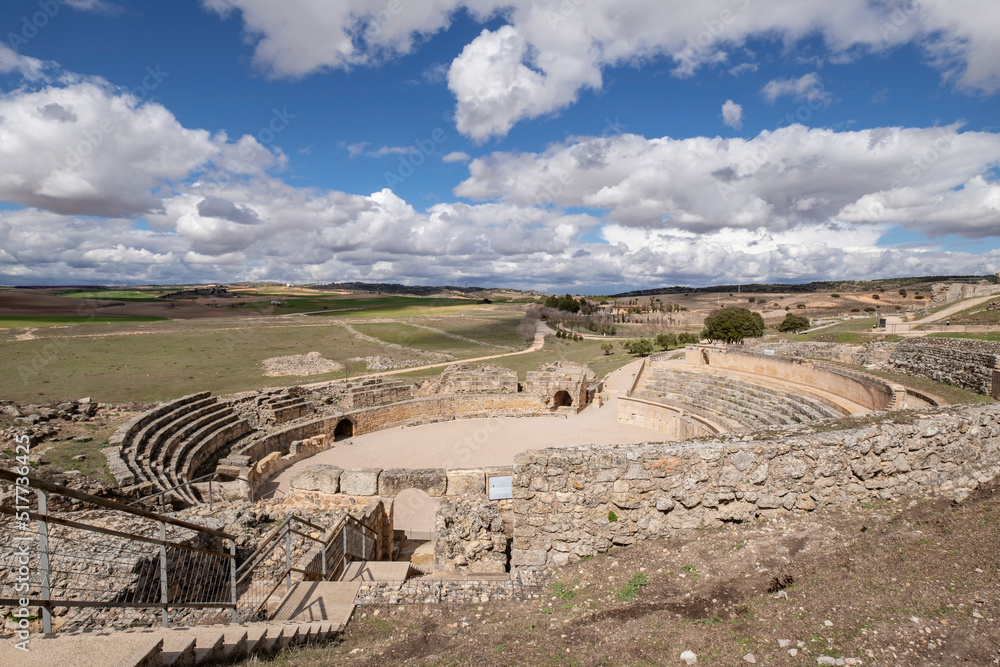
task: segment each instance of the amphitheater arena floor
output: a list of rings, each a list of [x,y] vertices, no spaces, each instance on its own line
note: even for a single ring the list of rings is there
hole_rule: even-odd
[[[355,437],[349,443],[337,443],[330,449],[297,463],[280,474],[276,480],[281,491],[288,491],[290,478],[306,466],[316,464],[330,464],[346,469],[369,468],[440,468],[455,469],[511,465],[516,454],[526,450],[573,446],[585,444],[624,444],[658,441],[658,433],[642,428],[619,424],[617,420],[617,395],[626,391],[642,362],[637,360],[614,372],[605,384],[609,400],[600,407],[593,403],[581,412],[564,419],[559,417],[463,419],[411,427],[395,428]]]

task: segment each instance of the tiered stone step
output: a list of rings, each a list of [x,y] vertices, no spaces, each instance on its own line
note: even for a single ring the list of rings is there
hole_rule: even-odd
[[[842,416],[838,411],[821,402],[789,392],[728,377],[653,367],[640,381],[635,393],[681,406],[703,410],[749,428],[790,425],[813,422],[825,418]]]
[[[265,400],[261,405],[261,415],[264,421],[276,425],[312,414],[314,410],[313,405],[307,399],[300,397],[276,397]]]

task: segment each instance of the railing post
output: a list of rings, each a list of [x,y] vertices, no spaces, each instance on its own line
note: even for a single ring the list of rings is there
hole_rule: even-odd
[[[327,538],[326,533],[324,530],[321,540],[321,576],[323,581],[327,581]]]
[[[343,560],[346,568],[348,544],[348,528],[349,524],[345,522],[342,530],[343,542]]]
[[[47,635],[52,633],[50,599],[50,567],[47,523],[46,519],[47,511],[47,496],[43,490],[37,488],[38,504],[38,509],[40,517],[39,524],[39,562],[41,577],[41,597],[43,601],[42,611],[43,617],[43,632]]]
[[[286,575],[286,592],[291,590],[291,574],[292,570],[291,557],[291,520],[290,518],[286,521],[285,528]]]
[[[209,483],[209,499],[210,511],[214,509],[213,504],[212,483],[213,482],[210,478]]]
[[[160,521],[160,534],[161,538],[160,553],[160,582],[162,610],[162,624],[165,629],[169,626],[168,597],[167,562],[166,535],[165,522]]]
[[[231,600],[233,605],[232,614],[232,623],[238,623],[238,618],[237,607],[238,603],[237,596],[237,571],[236,548],[235,540],[230,540],[231,568],[230,586],[231,588]]]

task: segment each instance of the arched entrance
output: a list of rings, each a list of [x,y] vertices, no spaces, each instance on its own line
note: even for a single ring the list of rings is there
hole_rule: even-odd
[[[344,418],[338,422],[334,430],[334,441],[341,441],[353,437],[354,433],[354,423],[349,419]]]
[[[558,390],[553,397],[553,405],[556,407],[567,407],[572,406],[572,398],[568,392],[564,390]]]

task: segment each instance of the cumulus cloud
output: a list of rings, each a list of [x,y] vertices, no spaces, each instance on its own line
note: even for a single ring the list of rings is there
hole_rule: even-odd
[[[1000,227],[1000,214],[995,205],[995,183],[988,180],[990,172],[1000,163],[1000,133],[960,132],[958,126],[934,128],[882,128],[853,132],[837,132],[794,125],[747,140],[699,137],[687,139],[647,138],[632,134],[583,139],[550,146],[544,153],[493,153],[470,163],[470,177],[455,188],[455,195],[477,199],[498,199],[522,205],[555,205],[606,210],[611,220],[626,226],[654,229],[677,228],[702,233],[728,228],[765,228],[776,232],[798,224],[842,219],[860,223],[894,221],[927,234],[953,233],[977,238]]]
[[[663,56],[672,59],[676,76],[690,76],[701,67],[725,64],[752,38],[772,39],[788,45],[817,35],[825,46],[818,59],[839,62],[911,43],[919,46],[947,80],[964,91],[993,93],[1000,89],[1000,40],[995,39],[995,26],[1000,24],[1000,3],[961,3],[950,0],[923,0],[919,3],[861,0],[807,0],[790,4],[781,0],[707,0],[697,3],[680,0],[521,0],[442,0],[381,4],[352,0],[324,3],[303,0],[275,3],[270,0],[202,0],[204,6],[224,17],[239,13],[249,39],[255,44],[254,61],[274,77],[299,77],[327,69],[369,65],[412,52],[424,38],[449,27],[453,15],[461,9],[480,22],[501,16],[508,24],[479,34],[450,65],[447,82],[456,100],[456,120],[462,132],[479,141],[505,134],[516,122],[557,112],[575,101],[582,89],[602,87],[602,68],[639,62]],[[767,95],[793,94],[814,100],[823,90],[787,88],[792,82],[775,81]],[[733,74],[754,67],[735,66]]]
[[[0,95],[0,134],[6,137],[0,144],[0,199],[65,214],[116,217],[140,215],[161,208],[157,188],[182,181],[203,168],[221,169],[232,175],[252,175],[284,164],[284,156],[277,150],[266,148],[250,135],[231,143],[223,132],[212,137],[207,131],[184,128],[164,106],[143,101],[98,79],[84,80],[65,74],[70,83],[45,85],[38,89],[20,89]]]
[[[815,73],[810,73],[798,78],[781,79],[771,80],[762,88],[761,93],[766,101],[773,104],[779,98],[785,96],[791,96],[795,102],[807,102],[827,106],[832,98],[831,94],[824,90],[820,77]]]
[[[731,100],[727,100],[722,106],[722,112],[723,120],[726,125],[738,130],[742,128],[742,118],[743,110],[742,106],[736,103]]]

